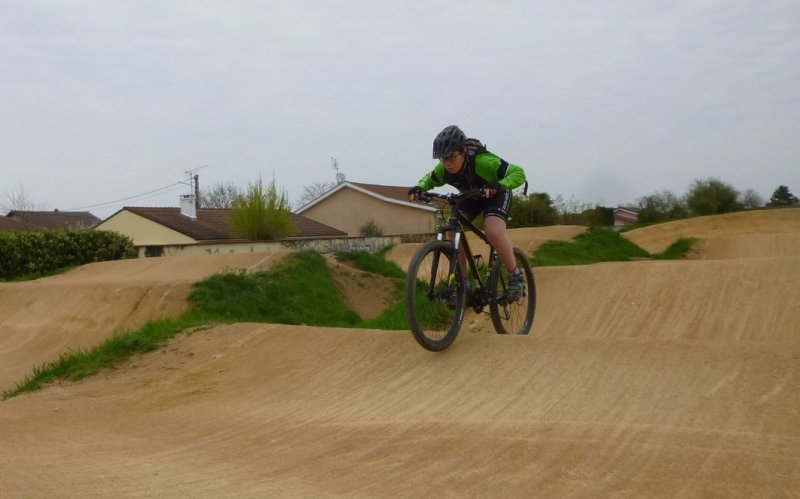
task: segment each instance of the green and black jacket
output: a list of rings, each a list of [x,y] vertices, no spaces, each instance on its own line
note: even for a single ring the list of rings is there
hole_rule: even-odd
[[[451,174],[446,171],[442,162],[438,163],[431,172],[422,177],[417,185],[424,191],[447,184],[452,186],[462,192],[466,190],[480,188],[491,182],[497,182],[507,190],[511,190],[522,185],[526,179],[525,172],[520,166],[509,163],[498,156],[488,151],[485,146],[476,139],[467,139],[467,145],[466,164],[458,174]]]

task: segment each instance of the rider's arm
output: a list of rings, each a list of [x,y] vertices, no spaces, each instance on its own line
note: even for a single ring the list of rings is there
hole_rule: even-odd
[[[487,152],[478,155],[475,159],[476,163],[476,173],[489,182],[496,182],[506,189],[510,190],[520,186],[525,182],[526,178],[524,170],[519,166],[507,162],[491,152]]]
[[[417,184],[423,191],[427,191],[435,187],[439,187],[444,185],[444,167],[441,162],[436,165],[435,169],[424,176],[423,176]]]

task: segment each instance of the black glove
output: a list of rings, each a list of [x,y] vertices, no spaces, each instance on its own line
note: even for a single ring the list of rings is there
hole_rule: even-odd
[[[484,197],[489,198],[494,196],[503,191],[504,187],[500,184],[496,182],[489,182],[482,187],[484,193]],[[490,193],[489,190],[494,190],[494,193]]]
[[[418,197],[422,195],[423,191],[419,186],[412,186],[408,191],[408,195],[411,197]]]

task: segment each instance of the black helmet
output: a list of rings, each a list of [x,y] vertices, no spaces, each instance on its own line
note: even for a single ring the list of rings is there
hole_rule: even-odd
[[[433,143],[433,158],[443,158],[448,156],[454,152],[463,150],[466,142],[466,136],[462,130],[456,125],[452,125],[443,129],[436,137]]]

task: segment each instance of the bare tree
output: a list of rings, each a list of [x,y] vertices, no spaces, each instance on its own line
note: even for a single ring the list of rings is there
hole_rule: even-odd
[[[301,206],[308,204],[318,198],[344,181],[344,174],[340,172],[338,161],[335,157],[331,157],[332,167],[335,172],[335,180],[326,182],[317,182],[303,186],[303,192],[300,197],[299,202]]]
[[[201,190],[200,195],[200,208],[232,208],[236,199],[245,194],[242,190],[232,183],[229,182],[225,183],[216,183],[207,188]]]
[[[763,207],[765,203],[763,198],[758,192],[753,189],[747,189],[742,195],[742,201],[744,205],[745,209],[755,209]]]
[[[3,196],[0,200],[0,211],[6,212],[14,210],[25,211],[44,211],[48,210],[46,203],[39,203],[32,200],[25,191],[23,187],[20,185],[13,187],[3,189]]]
[[[592,206],[588,204],[582,203],[573,195],[567,200],[560,194],[554,198],[552,203],[561,219],[563,224],[580,224],[582,219],[581,213],[588,209],[592,208]]]
[[[309,203],[320,197],[332,188],[336,186],[336,182],[315,182],[317,183],[308,184],[303,186],[303,192],[300,197],[299,202],[301,206]]]

